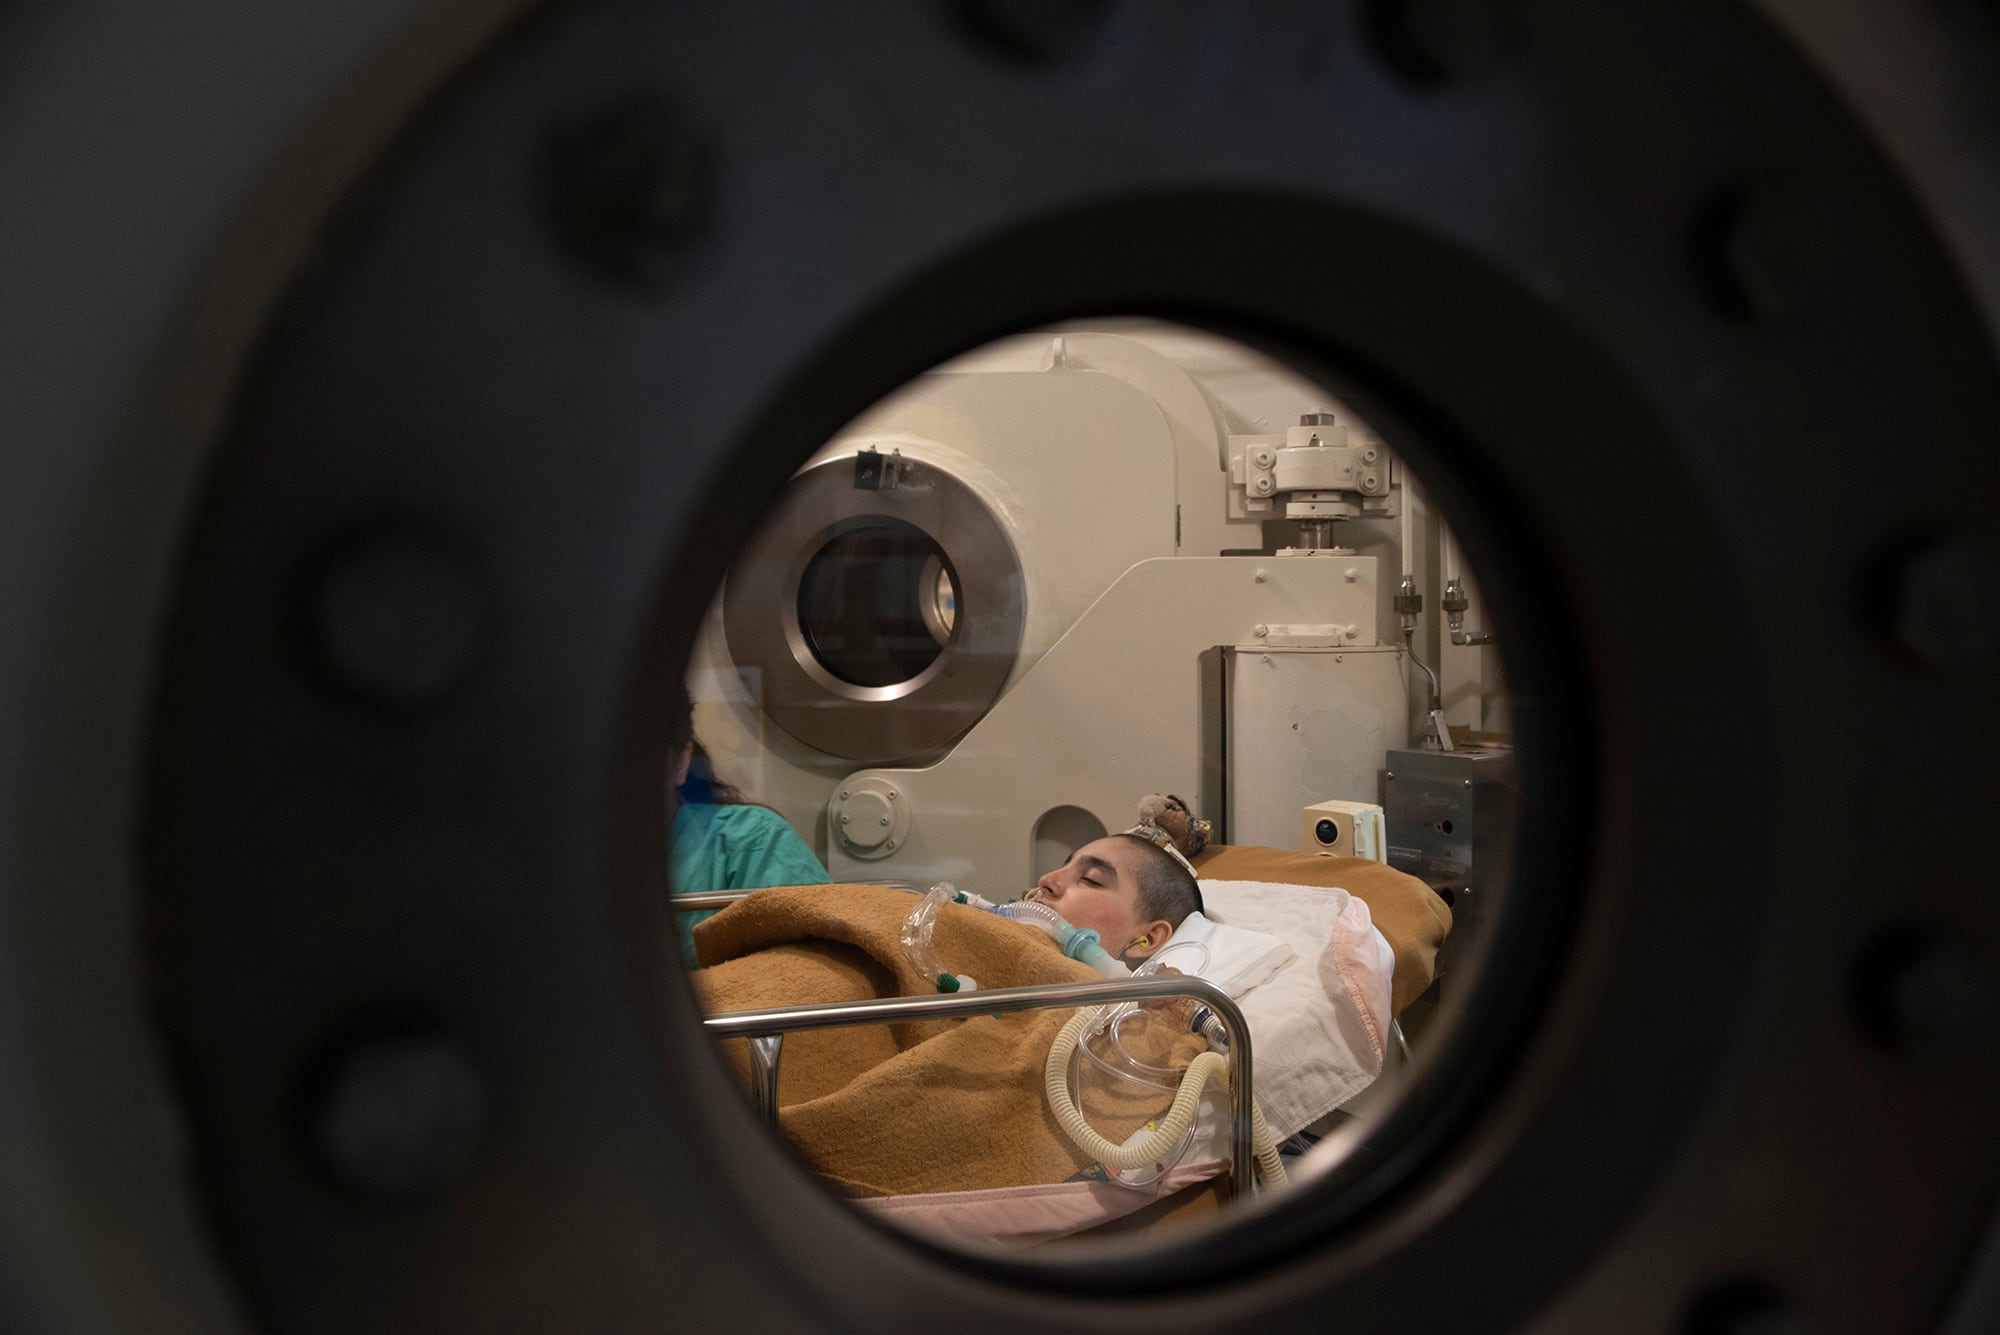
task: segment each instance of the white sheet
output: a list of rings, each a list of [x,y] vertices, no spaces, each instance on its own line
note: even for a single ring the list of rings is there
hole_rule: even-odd
[[[1240,881],[1202,881],[1203,898],[1218,923],[1278,939],[1296,952],[1295,962],[1234,996],[1252,1032],[1255,1092],[1273,1136],[1281,1140],[1306,1127],[1365,1088],[1383,1070],[1394,960],[1388,941],[1372,925],[1366,903],[1341,889]],[[1214,1131],[1204,1126],[1200,1145],[1206,1150]]]

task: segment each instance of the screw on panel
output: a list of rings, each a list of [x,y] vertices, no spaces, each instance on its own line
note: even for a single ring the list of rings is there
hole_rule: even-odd
[[[704,231],[712,206],[714,172],[708,145],[674,103],[662,96],[640,95],[618,100],[583,125],[557,136],[554,169],[554,211],[558,229],[574,251],[617,280],[657,288],[679,272],[687,246]]]
[[[1497,68],[1515,37],[1518,4],[1512,0],[1371,0],[1365,11],[1366,29],[1380,57],[1401,75],[1415,82],[1429,84],[1456,82],[1480,76]]]
[[[1922,666],[1941,672],[1966,672],[1985,666],[2000,653],[2000,559],[1967,537],[1949,537],[1932,540],[1899,553],[1880,568],[1864,601],[1886,595],[1891,633],[1897,646]]]
[[[1796,310],[1813,292],[1830,282],[1849,248],[1847,214],[1827,190],[1793,179],[1775,179],[1737,188],[1717,203],[1697,225],[1697,250],[1725,309],[1756,321],[1776,320]]]
[[[1047,66],[1066,64],[1079,59],[1098,43],[1119,5],[1118,0],[956,0],[952,7],[963,27],[992,52],[1022,65]]]
[[[382,529],[349,536],[324,557],[308,582],[305,611],[305,635],[312,660],[330,686],[349,694],[390,705],[410,707],[434,703],[446,695],[471,669],[486,639],[486,600],[465,561],[444,542],[420,532]]]
[[[473,1162],[492,1116],[486,1083],[468,1055],[454,1043],[437,1036],[393,1035],[365,1039],[349,1046],[335,1060],[314,1104],[311,1129],[314,1148],[325,1165],[346,1185],[383,1198],[404,1198],[433,1193],[461,1178]]]

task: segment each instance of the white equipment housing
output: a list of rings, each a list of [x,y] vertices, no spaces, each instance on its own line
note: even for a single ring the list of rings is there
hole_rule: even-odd
[[[1084,841],[1131,825],[1144,793],[1176,792],[1232,842],[1291,846],[1301,806],[1330,799],[1375,802],[1385,752],[1408,745],[1412,720],[1402,652],[1383,622],[1380,560],[1324,544],[1277,552],[1262,524],[1286,515],[1277,483],[1247,496],[1245,478],[1297,481],[1306,517],[1388,514],[1391,461],[1372,438],[1352,442],[1325,416],[1303,431],[1232,437],[1199,383],[1145,344],[1106,334],[1038,339],[1043,365],[934,372],[874,409],[809,462],[733,568],[692,659],[697,732],[723,776],[787,817],[840,881],[950,882],[997,900],[1013,899]],[[823,572],[835,549],[903,563],[904,574],[884,581]],[[869,656],[868,617],[893,630],[901,667]],[[922,615],[901,606],[915,586]]]

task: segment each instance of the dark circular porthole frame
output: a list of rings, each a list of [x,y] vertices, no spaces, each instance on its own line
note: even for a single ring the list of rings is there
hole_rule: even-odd
[[[1043,192],[980,149],[1053,90],[1102,111],[1094,79],[1172,88],[1175,48],[1129,9],[1081,75],[987,68],[926,17],[877,20],[927,49],[976,117],[896,141],[962,209],[896,236],[829,265],[805,295],[779,270],[727,301],[731,254],[694,252],[643,296],[566,257],[510,188],[479,194],[495,159],[527,168],[539,127],[590,108],[528,56],[543,42],[612,84],[643,67],[584,21],[540,25],[456,92],[347,216],[349,232],[276,330],[189,555],[156,737],[151,845],[158,987],[217,1225],[256,1309],[278,1322],[337,1311],[355,1327],[545,1234],[529,1185],[585,1124],[604,1128],[554,1210],[602,1246],[567,1250],[566,1292],[617,1294],[628,1317],[673,1301],[635,1268],[685,1209],[772,1247],[770,1262],[829,1322],[937,1320],[954,1311],[1083,1327],[1116,1295],[1159,1329],[1242,1326],[1336,1309],[1352,1328],[1508,1322],[1554,1300],[1643,1206],[1670,1214],[1689,1198],[1684,1169],[1725,1175],[1743,1149],[1720,1128],[1761,1052],[1793,1055],[1853,1113],[1895,1105],[1929,1134],[1894,1174],[1855,1164],[1854,1199],[1890,1206],[1917,1182],[1971,1202],[1951,1172],[1992,1159],[1977,1117],[1991,1071],[1915,1084],[1888,1061],[1841,1046],[1849,959],[1879,924],[1856,898],[1822,893],[1844,870],[1757,814],[1859,800],[1860,767],[1783,768],[1811,716],[1773,686],[1808,668],[1868,691],[1903,682],[1822,598],[1791,603],[1779,576],[1859,567],[1912,521],[1856,480],[1810,471],[1828,446],[1878,439],[1877,408],[1818,406],[1816,387],[1890,373],[1900,357],[1934,393],[1896,410],[1911,446],[1989,473],[1968,433],[1994,417],[1992,361],[1961,291],[1920,217],[1837,103],[1746,13],[1621,6],[1628,29],[1529,30],[1471,85],[1412,91],[1358,46],[1327,51],[1382,137],[1530,133],[1542,102],[1579,129],[1438,179],[1403,176],[1366,157],[1188,168],[1117,156],[1122,135],[1185,131],[1169,106],[1135,102],[1112,135],[1067,142]],[[1508,640],[1587,681],[1589,771],[1561,772],[1563,745],[1523,769],[1531,797],[1594,773],[1585,875],[1536,903],[1569,919],[1559,967],[1514,998],[1515,1032],[1457,1092],[1480,1116],[1436,1123],[1452,1140],[1378,1167],[1395,1186],[1345,1223],[1272,1211],[1251,1229],[1018,1287],[864,1229],[753,1141],[714,1064],[690,1049],[692,998],[616,941],[659,939],[657,687],[682,653],[733,539],[801,456],[868,399],[958,348],[1057,317],[1135,310],[1244,336],[1342,389],[1418,459],[1481,570],[1507,571],[1492,588]],[[496,1127],[468,1187],[401,1214],[445,1243],[417,1274],[380,1216],[301,1176],[289,1102],[323,1036],[386,994],[488,1069]],[[321,698],[284,638],[305,550],[357,522],[443,534],[499,627],[441,696],[384,715],[363,699]],[[1756,229],[1811,209],[1812,190],[1755,206],[1772,153],[1860,198],[1841,223],[1868,241],[1841,287],[1780,285],[1812,318],[1772,309]],[[667,486],[630,487],[643,436],[656,450],[661,368],[698,347],[676,312],[778,310],[790,292],[787,329],[730,325],[708,346],[738,405],[726,412],[682,371],[688,425]],[[468,272],[511,275],[513,299],[577,336],[510,383],[422,326],[489,330]],[[776,258],[775,222],[731,213],[732,170],[783,117],[766,106],[737,123],[691,93],[688,126],[745,135],[717,157],[715,227],[749,253]],[[1647,859],[1697,778],[1719,814],[1706,830],[1727,878],[1694,887]],[[1636,50],[1681,52],[1677,78],[1756,94],[1674,119],[1622,86]],[[1664,1015],[1693,914],[1726,907],[1752,924],[1702,957],[1712,995]],[[1804,561],[1759,534],[1755,519],[1803,476],[1817,489]],[[1469,184],[1555,185],[1548,220],[1500,210],[1459,227]],[[1832,975],[1839,998],[1818,1048],[1786,1048],[1778,1018]],[[1798,1289],[1762,1215],[1716,1210],[1711,1225]],[[1645,1252],[1625,1270],[1692,1294],[1711,1272],[1694,1248]],[[871,89],[876,54],[819,30],[766,35],[832,59]],[[1977,938],[1992,912],[1940,890],[1900,908]],[[1600,157],[1597,124],[1643,140],[1685,155],[1635,172]],[[1981,531],[1964,498],[1910,486],[1897,503]],[[633,494],[675,496],[667,542],[635,536]],[[576,471],[549,485],[547,446],[583,405]],[[1620,211],[1630,175],[1659,181],[1681,212]],[[1570,700],[1529,697],[1524,718],[1561,734]],[[1527,825],[1523,858],[1566,856],[1547,823]],[[1211,132],[1262,153],[1255,111]],[[360,401],[398,409],[379,436],[355,430]],[[1276,10],[1242,20],[1264,38],[1299,33]],[[335,894],[353,920],[294,920]],[[728,21],[710,15],[704,50],[730,52]],[[1781,1210],[1807,1239],[1839,1222]],[[1751,645],[1726,673],[1703,645]],[[1620,492],[1646,498],[1631,516],[1606,512]],[[1449,1256],[1459,1284],[1423,1284]],[[1776,930],[1810,903],[1811,931]],[[1864,330],[1916,330],[1883,348]],[[1504,504],[1513,533],[1477,519]]]

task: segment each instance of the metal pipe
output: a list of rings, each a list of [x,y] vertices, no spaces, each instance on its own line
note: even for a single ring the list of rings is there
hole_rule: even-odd
[[[778,1081],[784,1034],[780,1032],[756,1036],[749,1038],[751,1087],[752,1097],[769,1126],[775,1130],[778,1126]]]
[[[702,1027],[718,1039],[741,1037],[752,1040],[753,1095],[759,1095],[756,1041],[790,1032],[916,1020],[946,1019],[1044,1009],[1090,1007],[1128,1001],[1193,997],[1209,1007],[1221,1022],[1229,1041],[1231,1128],[1232,1197],[1246,1191],[1255,1174],[1253,1060],[1248,1025],[1236,1004],[1224,991],[1204,979],[1179,975],[1155,975],[1144,978],[1087,981],[916,997],[879,998],[706,1015]],[[776,1053],[770,1056],[770,1117],[775,1120]]]
[[[1398,1019],[1392,1018],[1388,1027],[1388,1031],[1391,1042],[1391,1050],[1398,1056],[1400,1069],[1406,1070],[1414,1063],[1405,1033]]]
[[[670,895],[670,908],[676,911],[695,911],[723,908],[765,887],[680,893]],[[919,894],[924,892],[914,882],[905,881],[885,880],[855,883],[874,885]]]
[[[1441,691],[1438,677],[1431,667],[1419,657],[1414,647],[1414,630],[1406,627],[1404,634],[1407,652],[1412,662],[1423,671],[1429,680],[1430,690],[1426,712],[1428,714],[1441,708]]]
[[[1464,618],[1470,604],[1461,580],[1454,574],[1447,579],[1440,605],[1446,613],[1450,644],[1457,646],[1472,646],[1493,643],[1491,634],[1466,632],[1464,628]]]
[[[670,907],[677,911],[692,911],[722,908],[755,892],[747,890],[723,890],[685,893],[675,893],[670,896]]]

